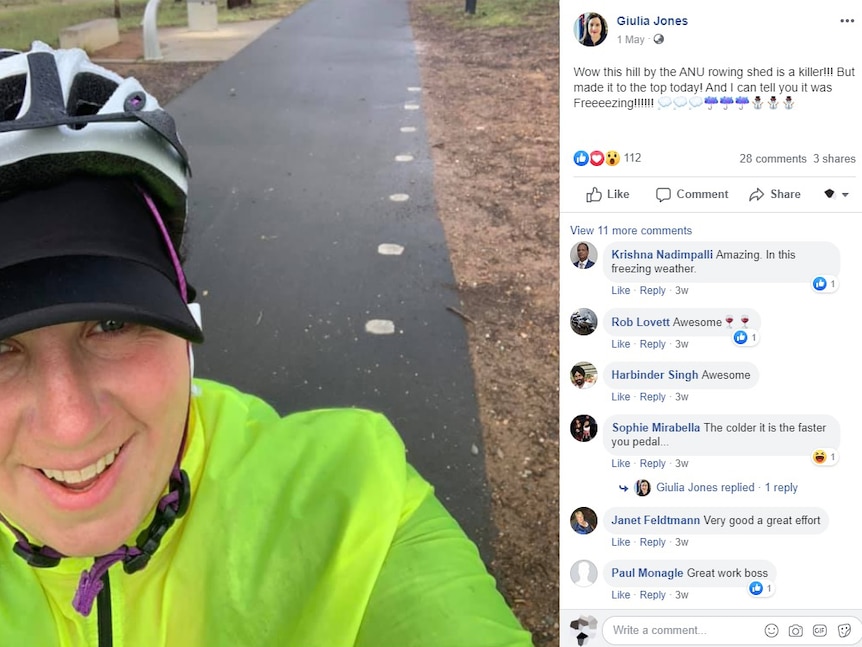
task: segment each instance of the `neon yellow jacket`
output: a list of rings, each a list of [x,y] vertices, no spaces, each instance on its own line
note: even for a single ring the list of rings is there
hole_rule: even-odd
[[[532,644],[495,588],[474,547],[432,493],[431,487],[406,463],[403,443],[383,416],[365,411],[345,409],[307,412],[282,418],[263,401],[214,382],[197,380],[202,393],[193,398],[186,452],[181,463],[193,486],[189,512],[171,527],[147,568],[128,576],[117,563],[110,570],[110,625],[113,647],[297,647],[524,646]],[[92,559],[63,559],[58,567],[37,570],[12,553],[13,536],[5,526],[0,531],[0,644],[33,647],[99,646],[97,608],[85,619],[71,605],[81,571],[91,568]]]

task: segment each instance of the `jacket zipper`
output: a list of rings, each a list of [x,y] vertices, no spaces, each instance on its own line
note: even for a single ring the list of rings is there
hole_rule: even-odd
[[[113,647],[110,583],[109,573],[106,571],[102,577],[103,587],[97,597],[98,647]]]

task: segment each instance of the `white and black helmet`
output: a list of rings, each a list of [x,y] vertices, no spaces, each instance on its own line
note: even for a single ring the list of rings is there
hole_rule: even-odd
[[[55,50],[41,42],[34,42],[30,52],[0,51],[0,196],[27,186],[54,183],[75,174],[130,177],[142,185],[156,201],[164,215],[184,219],[187,201],[188,156],[178,137],[173,119],[136,79],[123,77],[91,62],[84,51],[79,49]]]
[[[112,318],[155,326],[194,342],[202,341],[202,332],[185,304],[194,300],[194,291],[186,282],[179,254],[187,214],[188,159],[172,118],[135,78],[124,78],[91,62],[82,49],[56,50],[38,42],[26,53],[0,51],[0,221],[4,234],[0,239],[0,340],[29,329],[62,323]]]

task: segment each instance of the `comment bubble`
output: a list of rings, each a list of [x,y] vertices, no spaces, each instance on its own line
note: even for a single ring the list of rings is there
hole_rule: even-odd
[[[613,416],[604,423],[602,436],[605,448],[617,455],[639,455],[650,456],[673,455],[697,456],[732,455],[770,456],[810,455],[814,450],[828,447],[837,448],[840,444],[840,426],[835,418],[824,415],[754,415],[741,414],[737,415],[635,415]]]
[[[632,363],[611,363],[604,372],[605,383],[614,388],[633,389],[651,388],[656,389],[736,389],[751,388],[758,381],[759,373],[756,365],[745,362],[632,362]]]
[[[762,560],[616,560],[607,564],[604,569],[605,581],[614,586],[630,586],[685,587],[696,586],[719,587],[736,587],[745,586],[753,579],[776,580],[776,568],[772,563]]]
[[[748,328],[757,330],[761,328],[761,319],[759,313],[751,308],[729,307],[725,308],[697,308],[651,309],[647,308],[610,310],[604,317],[605,330],[615,335],[692,336],[728,336],[733,328]],[[659,298],[671,290],[663,286],[643,285],[634,294]],[[728,316],[734,321],[727,323]]]
[[[661,187],[656,189],[656,198],[661,202],[671,199],[671,192],[670,188]]]
[[[828,242],[666,242],[628,242],[611,244],[605,252],[603,268],[608,279],[618,282],[644,281],[648,277],[652,280],[666,280],[692,282],[808,282],[817,274],[838,275],[840,267],[839,252],[836,246]],[[671,199],[671,188],[658,188],[655,196],[661,201]]]
[[[760,507],[708,508],[700,507],[687,507],[653,508],[646,512],[639,508],[615,508],[608,511],[603,518],[605,528],[613,533],[649,535],[654,534],[728,534],[751,535],[820,534],[828,525],[828,515],[824,509],[811,507]]]

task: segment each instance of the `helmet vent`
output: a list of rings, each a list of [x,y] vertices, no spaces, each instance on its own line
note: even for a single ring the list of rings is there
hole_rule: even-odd
[[[146,102],[146,94],[142,92],[133,92],[125,99],[124,108],[127,112],[136,112],[144,109]]]
[[[22,106],[27,82],[26,75],[23,74],[10,77],[0,80],[0,121],[10,121],[15,120],[18,116]]]
[[[76,75],[69,90],[69,96],[67,104],[67,114],[71,116],[84,116],[97,114],[111,97],[118,86],[116,82],[93,73],[82,72]],[[70,126],[75,129],[82,129],[87,124],[83,123]]]

